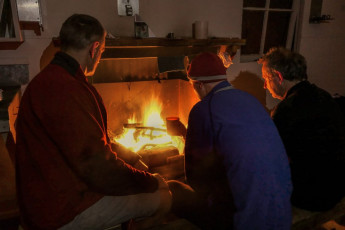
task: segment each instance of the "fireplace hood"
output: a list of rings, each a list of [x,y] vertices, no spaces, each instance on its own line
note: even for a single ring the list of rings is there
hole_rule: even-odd
[[[88,80],[92,83],[103,83],[124,82],[161,80],[168,79],[181,79],[186,80],[185,64],[196,55],[202,52],[213,52],[217,53],[218,51],[227,52],[233,57],[240,46],[245,45],[245,40],[237,38],[220,38],[198,39],[180,38],[182,39],[154,38],[141,38],[143,39],[124,37],[119,38],[106,38],[106,48],[96,72],[94,76]]]
[[[169,117],[179,117],[182,123],[187,124],[189,112],[193,105],[199,100],[193,89],[187,80],[185,70],[185,64],[187,59],[192,60],[194,56],[202,52],[226,52],[233,56],[235,55],[237,50],[240,46],[245,44],[244,40],[236,38],[185,39],[151,38],[106,38],[106,47],[98,67],[94,75],[88,81],[93,84],[102,97],[105,106],[108,112],[108,128],[116,135],[122,132],[123,126],[133,116],[140,121],[142,120],[142,111],[150,101],[157,99],[162,108],[160,115],[164,118]]]

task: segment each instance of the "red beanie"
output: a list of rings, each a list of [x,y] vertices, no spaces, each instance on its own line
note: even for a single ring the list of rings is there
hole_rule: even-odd
[[[199,81],[218,81],[227,79],[226,74],[226,68],[223,63],[222,61],[216,54],[207,52],[208,53],[202,53],[193,59],[189,67],[188,71],[188,75],[189,79]]]

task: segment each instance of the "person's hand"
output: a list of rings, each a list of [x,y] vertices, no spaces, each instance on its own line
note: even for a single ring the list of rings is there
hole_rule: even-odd
[[[187,130],[184,124],[180,121],[178,117],[167,117],[166,119],[167,129],[167,133],[172,136],[181,136],[185,139],[187,131]]]
[[[133,167],[139,170],[146,171],[148,170],[148,167],[143,161],[139,160],[137,162],[133,164]]]
[[[178,123],[176,128],[178,133],[179,133],[179,136],[182,136],[185,140],[186,136],[187,130],[183,123],[181,122]]]
[[[169,189],[168,185],[163,177],[157,173],[154,173],[153,175],[158,181],[158,189],[165,189],[169,190]]]
[[[137,161],[141,159],[141,156],[138,154],[132,151],[119,143],[115,142],[112,142],[111,145],[112,150],[115,152],[116,152],[117,156],[127,163],[133,166],[137,163]]]

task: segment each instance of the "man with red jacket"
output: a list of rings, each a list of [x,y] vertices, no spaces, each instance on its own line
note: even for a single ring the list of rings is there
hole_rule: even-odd
[[[105,229],[127,221],[133,218],[151,216],[158,213],[164,213],[170,208],[171,196],[166,183],[160,176],[138,170],[131,166],[139,163],[137,158],[125,162],[125,157],[113,151],[107,132],[107,114],[101,98],[94,87],[88,83],[86,77],[94,73],[105,47],[105,38],[106,32],[97,19],[87,15],[74,14],[63,23],[60,33],[61,47],[62,52],[58,52],[52,62],[30,82],[22,98],[16,126],[17,131],[16,154],[16,175],[18,200],[24,227],[28,229]]]

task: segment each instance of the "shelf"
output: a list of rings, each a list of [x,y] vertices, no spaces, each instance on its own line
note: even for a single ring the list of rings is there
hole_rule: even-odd
[[[231,45],[245,45],[245,39],[233,38],[221,38],[199,39],[183,38],[179,39],[157,38],[136,38],[127,37],[123,38],[106,38],[106,48],[115,48],[128,46],[131,47],[146,47],[175,46],[173,47],[180,46],[208,46]]]
[[[15,50],[25,41],[6,41],[0,40],[0,50]]]
[[[24,21],[20,21],[20,26],[21,30],[33,30],[36,35],[39,36],[41,35],[41,28],[43,32],[43,28],[39,23],[39,22]]]
[[[106,44],[105,51],[102,55],[103,60],[111,59],[128,58],[160,57],[189,56],[197,54],[201,52],[217,52],[217,50],[221,48],[229,52],[231,56],[235,55],[237,50],[240,46],[245,45],[245,39],[233,38],[221,38],[199,39],[191,39],[187,38],[179,39],[157,38],[142,38],[123,37],[119,38],[106,38]],[[53,38],[54,46],[59,47],[59,42],[58,38]]]
[[[245,45],[245,40],[237,38],[221,38],[199,39],[190,39],[186,38],[180,39],[156,38],[144,38],[140,39],[134,38],[114,38],[106,40],[106,50],[102,55],[102,59],[125,58],[157,57],[187,56],[194,55],[203,52],[216,52],[221,46],[229,52],[234,55],[239,47],[240,46]]]

